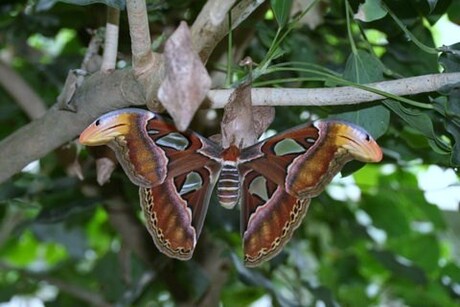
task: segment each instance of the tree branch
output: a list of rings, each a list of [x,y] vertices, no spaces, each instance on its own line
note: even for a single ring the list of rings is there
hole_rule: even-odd
[[[0,184],[18,172],[29,163],[44,156],[61,145],[74,139],[89,123],[102,114],[115,109],[135,105],[143,105],[147,103],[152,108],[152,101],[163,78],[162,67],[162,61],[156,61],[152,68],[152,74],[143,81],[138,79],[142,70],[142,63],[150,61],[151,52],[145,4],[144,0],[133,0],[127,2],[128,17],[130,22],[130,31],[132,35],[132,47],[137,69],[137,73],[131,70],[115,71],[109,74],[105,74],[98,72],[87,78],[77,90],[73,99],[73,104],[79,107],[76,113],[58,109],[58,105],[53,106],[44,117],[18,130],[0,142],[0,170]],[[240,10],[233,13],[234,20],[244,20],[250,10],[246,9],[261,1],[242,0],[239,6]],[[219,32],[220,36],[213,36],[217,44],[224,36],[226,32]]]
[[[226,1],[228,0],[209,0],[205,5],[191,28],[193,45],[195,49],[205,64],[214,49],[221,39],[227,35],[228,31],[228,11],[237,0]],[[232,18],[232,29],[238,26],[243,21],[256,9],[265,1],[258,0],[242,0],[231,10]]]
[[[206,249],[205,262],[201,265],[203,265],[203,271],[206,272],[207,277],[212,283],[208,288],[204,294],[200,299],[199,302],[195,303],[196,306],[218,306],[220,301],[222,290],[228,280],[229,276],[229,269],[231,265],[229,259],[226,257],[222,257],[222,249],[215,245],[206,245]],[[190,302],[191,306],[195,302]]]
[[[104,48],[103,57],[101,68],[102,71],[107,71],[115,69],[118,49],[119,25],[119,21],[120,11],[112,7],[107,7],[107,20],[105,32]]]
[[[0,83],[3,87],[15,100],[19,106],[20,106],[30,119],[34,119],[38,118],[43,115],[46,111],[46,106],[44,102],[16,71],[11,68],[6,64],[0,60]]]
[[[387,97],[369,91],[350,86],[330,88],[252,88],[252,101],[254,106],[325,106],[358,104],[368,102],[384,99]],[[457,84],[460,79],[460,73],[446,73],[442,74],[433,74],[388,81],[377,82],[363,85],[391,94],[399,96],[411,95],[436,91],[440,90],[442,87]],[[227,103],[233,89],[224,89],[222,90],[213,90],[208,93],[208,108],[223,108]]]
[[[76,106],[80,106],[80,111],[76,113],[60,110],[55,106],[47,112],[45,116],[20,129],[5,139],[0,144],[0,170],[0,184],[16,173],[29,163],[42,157],[59,146],[73,139],[92,121],[99,116],[112,110],[130,106],[136,106],[145,105],[143,93],[130,70],[124,71],[114,71],[110,74],[97,73],[89,77],[78,90],[74,98]],[[305,105],[332,105],[355,104],[383,99],[383,97],[367,91],[350,87],[339,87],[335,88],[307,89],[277,89],[269,88],[252,90],[252,97],[253,105],[259,106],[268,105]],[[460,78],[460,73],[447,73],[445,74],[436,74],[375,83],[369,85],[389,93],[403,96],[435,91],[447,86],[456,84]],[[208,93],[209,102],[203,107],[221,108],[227,103],[231,90],[213,90]]]
[[[157,111],[161,110],[161,105],[156,100],[156,96],[160,83],[163,78],[163,62],[160,55],[152,52],[151,47],[151,42],[146,4],[144,0],[131,0],[126,2],[130,32],[133,68],[134,75],[142,86],[143,90],[143,94],[146,98],[146,102],[147,106],[150,110]]]
[[[159,86],[162,79],[161,67],[163,62],[159,61],[157,71],[151,75],[149,83],[150,91],[146,91],[143,82],[139,82],[133,71],[128,69],[121,71],[116,70],[108,74],[99,72],[85,79],[72,98],[72,103],[79,108],[75,113],[59,109],[58,105],[53,106],[43,117],[21,128],[0,142],[0,183],[5,181],[29,163],[41,158],[63,144],[72,140],[92,121],[100,115],[115,109],[131,106],[139,106],[144,105],[148,102],[147,95],[156,96],[156,90]],[[382,98],[377,95],[358,89],[346,87],[344,92],[343,88],[323,89],[271,89],[265,90],[253,89],[253,105],[317,105],[321,103],[332,105],[356,103],[363,101],[370,101]],[[459,80],[460,73],[445,74],[416,77],[425,82],[419,93],[423,92],[434,91],[444,86],[453,84]],[[247,17],[262,1],[256,0],[243,0],[231,10],[234,27]],[[212,43],[205,36],[197,37],[205,23],[201,13],[193,27],[195,32],[195,46],[203,50],[196,50],[205,57],[210,54]],[[202,107],[223,107],[228,100],[229,91],[216,90],[209,93],[209,102]],[[408,79],[387,82],[400,85],[394,93],[391,88],[382,88],[391,93],[402,95],[418,93],[410,87],[405,92],[403,84],[417,83],[419,79]],[[214,45],[226,35],[225,26],[226,22],[222,21],[220,25],[211,30],[214,39]],[[133,52],[139,57],[142,53],[150,53],[150,44],[141,44],[141,38],[134,33],[135,40],[134,45],[138,43],[144,47],[134,47]],[[130,7],[142,0],[128,1],[128,14],[136,13],[129,18],[133,19],[140,14],[138,6],[134,11]],[[327,95],[334,93],[327,99],[318,96],[318,92]],[[130,26],[131,33],[137,28]],[[136,19],[133,26],[140,23]],[[360,98],[354,97],[356,93]],[[288,95],[291,100],[287,100]]]
[[[73,296],[83,301],[84,301],[93,306],[104,307],[109,307],[114,306],[106,301],[103,296],[98,293],[99,292],[94,292],[84,288],[53,277],[43,276],[38,276],[39,280],[43,280],[57,287],[61,291]]]
[[[92,36],[87,48],[86,52],[81,65],[81,69],[87,72],[91,73],[99,70],[100,68],[97,59],[99,57],[98,53],[101,45],[103,42],[103,38],[101,34],[101,30],[93,30],[89,32]]]
[[[144,0],[131,0],[126,2],[130,33],[133,68],[135,76],[138,77],[150,71],[152,66],[154,66],[155,59],[151,50],[151,42],[146,4]]]
[[[75,105],[79,107],[79,112],[73,112],[60,109],[58,105],[54,105],[44,116],[21,128],[0,142],[0,170],[0,183],[6,180],[29,163],[44,156],[63,144],[72,140],[88,125],[98,116],[111,110],[126,107],[130,105],[145,105],[145,99],[139,86],[130,70],[120,71],[115,70],[109,74],[98,72],[87,78],[81,87],[79,87],[73,99]]]
[[[0,142],[0,170],[0,183],[6,180],[29,163],[42,157],[53,150],[76,137],[89,123],[102,114],[115,109],[135,105],[144,105],[146,101],[144,91],[139,85],[131,70],[113,71],[110,75],[97,73],[86,79],[81,87],[77,89],[73,102],[79,107],[79,112],[75,113],[61,110],[56,106],[52,107],[45,116],[20,129]],[[382,96],[363,90],[351,87],[338,87],[340,88],[308,89],[253,89],[252,96],[253,105],[329,105],[354,104],[382,99]],[[460,73],[448,73],[444,74],[428,75],[376,83],[369,85],[382,90],[397,95],[408,95],[439,90],[441,87],[454,84],[460,79]],[[227,103],[231,90],[215,90],[208,93],[209,102],[206,107],[215,108],[221,108]],[[236,21],[249,12],[256,1],[244,0],[232,11],[239,9],[240,16],[233,13]],[[156,77],[151,83],[159,86],[160,78],[156,73]],[[208,45],[207,40],[203,39],[199,45],[206,49]],[[0,80],[12,79],[11,74],[6,78],[0,78]],[[194,29],[198,32],[199,27],[194,25]],[[245,9],[240,5],[244,4],[248,5]],[[196,25],[204,22],[197,20]],[[6,66],[0,64],[0,70]]]

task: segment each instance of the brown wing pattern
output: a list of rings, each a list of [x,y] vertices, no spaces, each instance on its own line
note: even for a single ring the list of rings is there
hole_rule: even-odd
[[[141,206],[144,212],[149,230],[158,249],[170,257],[185,260],[190,259],[201,231],[207,211],[210,198],[220,170],[220,163],[215,161],[218,157],[219,147],[210,141],[189,130],[180,133],[172,123],[167,122],[157,116],[149,121],[146,125],[145,132],[153,142],[164,151],[168,160],[166,180],[163,184],[146,189],[140,188]]]
[[[279,134],[245,149],[242,151],[240,159],[244,165],[257,171],[265,176],[271,178],[277,185],[284,186],[286,177],[288,173],[288,168],[297,157],[304,154],[308,155],[311,150],[310,147],[317,146],[320,141],[319,130],[311,124],[308,124],[303,126],[294,128],[283,133]]]
[[[245,166],[255,170],[284,188],[286,192],[296,197],[303,198],[311,198],[317,196],[346,163],[353,159],[365,162],[377,162],[381,160],[382,153],[376,142],[364,131],[358,127],[338,121],[318,121],[313,124],[302,126],[280,134],[261,143],[255,145],[242,152],[242,161]]]
[[[210,197],[215,184],[220,166],[216,164],[212,163],[201,168],[194,170],[187,174],[183,174],[172,179],[167,179],[163,184],[149,188],[140,188],[140,192],[141,207],[145,217],[148,229],[157,248],[169,257],[185,260],[191,259],[196,243],[201,231],[207,211]]]
[[[284,191],[282,187],[278,186],[272,181],[253,170],[247,169],[242,171],[244,172],[243,188],[245,192],[242,197],[241,222],[243,239],[244,259],[246,266],[253,267],[276,256],[290,239],[294,231],[300,224],[308,209],[310,199],[299,199],[290,195]]]
[[[87,145],[109,145],[115,152],[126,173],[133,183],[140,186],[141,207],[145,217],[148,229],[152,236],[155,243],[159,250],[170,257],[185,260],[191,257],[202,228],[210,197],[221,167],[219,160],[219,146],[191,131],[179,132],[172,123],[166,121],[158,115],[148,111],[137,109],[124,109],[105,114],[90,125],[80,136],[80,142]]]
[[[154,113],[137,109],[123,109],[105,114],[90,125],[80,136],[80,143],[87,145],[108,145],[115,151],[120,162],[131,181],[140,187],[141,206],[150,232],[158,249],[168,256],[183,260],[190,259],[201,231],[212,191],[222,167],[227,167],[227,175],[220,186],[223,192],[234,191],[239,184],[228,184],[237,180],[235,174],[240,175],[242,201],[241,224],[246,265],[255,266],[273,257],[280,252],[306,213],[311,199],[319,194],[346,162],[353,159],[365,162],[379,162],[382,157],[381,149],[367,133],[358,127],[338,121],[320,121],[292,129],[231,155],[227,157],[218,145],[191,131],[180,132],[172,124]]]

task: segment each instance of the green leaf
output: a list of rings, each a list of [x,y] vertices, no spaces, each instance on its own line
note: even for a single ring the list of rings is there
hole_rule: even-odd
[[[460,166],[460,83],[459,85],[440,91],[443,94],[447,96],[447,101],[444,99],[437,99],[433,102],[437,104],[439,112],[446,118],[443,121],[446,130],[452,135],[454,142],[450,162],[452,166]]]
[[[381,59],[385,66],[397,73],[401,75],[410,77],[418,75],[437,73],[439,72],[438,58],[437,54],[428,54],[411,41],[409,41],[406,35],[393,28],[393,32],[388,33],[391,39],[391,43],[387,46],[387,52],[383,55]],[[413,36],[417,37],[421,42],[427,46],[434,46],[433,37],[431,33],[423,24],[422,19],[416,19],[415,24],[411,29]],[[407,2],[401,0],[401,4],[405,5]]]
[[[385,194],[381,193],[377,196],[363,195],[363,209],[368,213],[372,220],[374,226],[385,231],[390,237],[393,236],[395,237],[403,235],[410,232],[410,228],[408,219],[393,193],[389,193]]]
[[[446,121],[444,121],[444,125],[447,131],[451,134],[454,139],[455,144],[454,144],[451,157],[451,164],[455,166],[460,166],[460,87],[450,90],[447,97],[448,102],[447,107],[448,117]]]
[[[456,43],[456,44],[448,46],[443,46],[440,48],[442,52],[439,58],[439,62],[443,67],[446,73],[447,72],[459,72],[460,70],[460,43]]]
[[[365,3],[359,5],[358,11],[354,16],[354,18],[365,22],[369,22],[377,20],[384,18],[387,14],[387,11],[382,8],[380,0],[366,0]]]
[[[427,114],[417,109],[412,109],[405,107],[398,101],[388,99],[383,101],[384,104],[410,126],[418,131],[426,137],[434,141],[429,143],[433,150],[441,154],[448,154],[450,149],[444,142],[444,141],[437,136],[434,130],[433,123],[431,117]]]
[[[419,288],[424,290],[420,291],[414,291],[414,285],[409,283],[404,283],[400,282],[400,283],[394,285],[393,292],[396,296],[401,298],[405,302],[405,306],[433,306],[454,307],[458,307],[458,299],[453,298],[451,293],[455,293],[455,291],[450,292],[438,282],[434,282],[428,283]]]
[[[383,68],[378,59],[374,56],[363,50],[358,50],[357,53],[353,53],[348,57],[343,75],[345,79],[361,84],[379,81],[383,80]]]
[[[363,192],[367,192],[372,190],[376,186],[378,186],[378,182],[380,174],[380,165],[372,164],[368,164],[364,167],[358,171],[353,174],[353,175],[355,182]]]
[[[331,115],[331,118],[338,118],[358,125],[362,127],[367,131],[375,138],[382,136],[386,131],[388,127],[390,118],[390,114],[389,110],[379,103],[377,104],[373,103],[373,104],[335,108],[342,112]],[[383,68],[378,59],[377,59],[372,55],[362,50],[358,50],[357,54],[353,53],[348,58],[343,76],[347,80],[362,84],[383,80]]]
[[[460,267],[457,265],[453,263],[449,263],[443,267],[441,271],[441,276],[446,276],[450,278],[452,282],[456,283],[460,283]]]
[[[308,289],[318,302],[320,301],[324,303],[327,306],[333,306],[335,305],[333,293],[332,294],[331,290],[323,286],[316,286],[311,283],[307,281],[303,281],[302,284],[304,287]]]
[[[109,252],[99,259],[98,260],[92,272],[99,283],[99,293],[103,294],[105,298],[106,298],[112,301],[116,301],[120,299],[124,293],[127,285],[123,282],[122,273],[122,269],[120,265],[119,258],[118,254],[113,252]]]
[[[380,193],[376,195],[383,198],[387,197],[392,202],[398,205],[398,209],[405,215],[406,220],[432,223],[435,229],[440,230],[445,230],[445,223],[440,209],[435,205],[429,204],[426,200],[423,192],[418,187],[418,179],[413,173],[399,169],[393,173],[388,175],[381,175],[378,186]]]
[[[277,299],[278,303],[282,306],[293,306],[295,305],[291,298],[286,297],[280,290],[272,281],[256,270],[252,270],[244,266],[239,259],[235,254],[231,254],[231,258],[234,266],[238,274],[240,279],[247,284],[256,286],[261,287],[265,289]]]
[[[54,6],[57,2],[61,2],[80,6],[88,5],[96,3],[104,4],[111,7],[121,10],[124,10],[126,4],[125,0],[39,0],[36,5],[38,11],[43,11],[48,10]]]
[[[452,1],[451,5],[448,8],[447,12],[448,16],[451,21],[458,21],[460,18],[460,1]]]
[[[8,242],[5,247],[2,248],[0,255],[3,260],[15,266],[24,267],[36,260],[39,252],[40,244],[30,230],[27,230],[13,242]]]
[[[407,279],[417,284],[427,284],[427,277],[424,271],[417,267],[412,266],[411,264],[407,264],[402,261],[398,259],[394,253],[388,251],[384,251],[372,250],[373,255],[383,266],[392,271],[395,276],[399,276]]]
[[[349,284],[345,284],[339,287],[339,299],[343,306],[368,306],[372,305],[369,296],[367,295],[365,287],[361,284],[357,283],[353,283]],[[334,302],[331,304],[327,304],[324,306],[338,306]]]
[[[276,19],[280,28],[284,27],[287,23],[289,21],[291,9],[292,8],[293,0],[271,0],[271,6]]]
[[[396,253],[408,259],[421,268],[427,273],[430,274],[434,272],[438,269],[438,263],[440,256],[440,250],[438,240],[433,234],[414,234],[410,236],[400,236],[389,241],[387,245],[390,248]]]

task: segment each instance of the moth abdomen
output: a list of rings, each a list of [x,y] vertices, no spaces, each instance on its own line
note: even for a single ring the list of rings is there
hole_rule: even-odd
[[[240,192],[240,177],[239,172],[234,161],[224,161],[217,187],[217,194],[220,203],[223,207],[231,209],[237,204],[239,198]]]

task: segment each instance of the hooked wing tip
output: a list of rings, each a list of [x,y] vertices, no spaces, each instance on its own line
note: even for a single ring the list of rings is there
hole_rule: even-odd
[[[132,131],[132,127],[139,124],[141,118],[147,120],[155,115],[154,114],[146,110],[130,108],[126,108],[110,112],[103,115],[90,124],[81,134],[79,138],[80,143],[84,145],[91,146],[105,145],[115,139],[116,137],[126,135]]]
[[[334,138],[336,145],[346,149],[351,155],[355,159],[362,162],[379,162],[383,159],[383,154],[381,149],[377,143],[371,135],[361,127],[354,124],[339,120],[321,120],[318,124],[321,128],[321,125],[328,125],[328,130]]]
[[[107,124],[107,123],[103,126],[98,124],[98,120],[96,120],[81,133],[79,138],[79,142],[84,145],[91,146],[105,145],[117,137],[126,134],[128,128],[126,124],[122,123],[116,124],[118,123]]]
[[[338,141],[342,147],[348,150],[348,151],[353,157],[355,159],[362,162],[379,162],[383,159],[383,154],[381,149],[377,143],[368,132],[361,128],[353,125],[347,126],[344,125],[344,128],[339,131],[337,135],[340,140]]]

